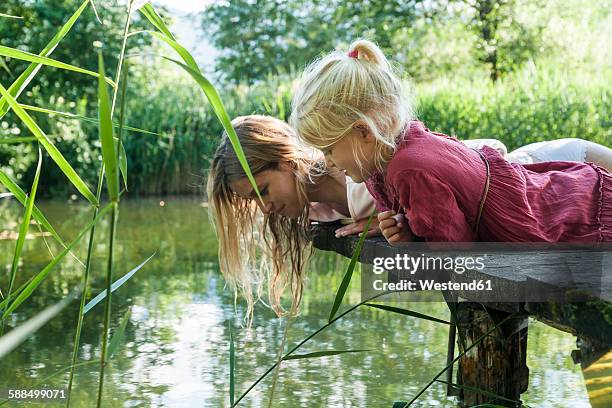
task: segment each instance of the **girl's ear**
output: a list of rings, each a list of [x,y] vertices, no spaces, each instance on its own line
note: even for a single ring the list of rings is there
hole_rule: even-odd
[[[353,125],[353,129],[354,129],[359,132],[365,142],[371,142],[375,141],[375,139],[370,129],[370,128],[365,121],[361,120],[357,120]]]

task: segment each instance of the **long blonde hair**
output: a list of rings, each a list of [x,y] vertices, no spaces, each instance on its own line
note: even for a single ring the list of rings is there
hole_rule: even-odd
[[[368,40],[358,40],[351,44],[348,53],[334,52],[310,64],[301,77],[299,86],[294,95],[290,123],[305,142],[319,149],[325,149],[339,141],[360,120],[366,123],[378,143],[376,153],[375,162],[379,170],[388,158],[386,152],[395,148],[396,142],[410,120],[415,118],[413,104],[404,85],[378,46]]]
[[[302,296],[305,264],[312,253],[308,232],[310,206],[305,191],[305,185],[317,176],[320,166],[311,149],[300,146],[293,129],[283,121],[267,116],[252,115],[235,118],[232,123],[253,174],[276,168],[282,163],[289,162],[295,176],[299,202],[304,206],[301,214],[296,220],[272,213],[263,216],[257,207],[256,199],[241,198],[231,190],[230,183],[247,177],[225,132],[214,156],[208,177],[207,188],[210,216],[218,236],[220,269],[226,280],[235,291],[241,293],[247,301],[246,318],[250,326],[254,303],[260,299],[262,287],[267,283],[269,303],[279,316],[286,312],[281,304],[281,297],[286,287],[290,286],[293,298],[291,312],[295,312]]]

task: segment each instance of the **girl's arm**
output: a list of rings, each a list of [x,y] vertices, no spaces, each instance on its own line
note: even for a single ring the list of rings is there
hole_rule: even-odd
[[[470,242],[478,239],[467,221],[464,213],[460,208],[456,198],[448,184],[427,172],[420,170],[410,170],[396,174],[393,181],[393,185],[400,202],[404,209],[411,231],[416,235],[422,237],[427,241],[438,242]]]

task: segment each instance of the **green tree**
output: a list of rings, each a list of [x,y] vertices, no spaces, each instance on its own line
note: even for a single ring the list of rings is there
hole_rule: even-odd
[[[96,0],[95,4],[101,22],[97,19],[92,6],[88,6],[67,35],[50,56],[54,59],[94,71],[98,70],[97,55],[93,48],[93,41],[103,42],[107,75],[114,78],[127,14],[127,6],[111,0]],[[79,6],[82,1],[66,0],[4,0],[0,8],[1,13],[23,17],[18,19],[0,17],[0,45],[38,54]],[[22,103],[89,116],[97,116],[97,80],[93,77],[50,67],[42,67],[35,77],[18,99]],[[96,127],[72,120],[33,113],[40,127],[48,133],[81,176],[92,183],[96,179],[97,169],[91,163],[97,163],[97,150],[98,136]],[[36,157],[34,144],[0,144],[0,166],[18,179],[30,175],[34,169],[32,165]],[[2,60],[6,67],[0,67],[0,82],[7,88],[30,63],[7,58]],[[0,138],[28,135],[20,120],[10,112],[0,120]],[[64,177],[55,165],[45,170],[45,186],[51,185],[66,188]],[[149,36],[139,35],[128,38],[128,47],[131,52],[148,49],[152,44]],[[133,30],[151,28],[135,12],[132,26]],[[41,194],[50,193],[42,187]]]
[[[476,44],[478,59],[489,67],[491,80],[496,81],[504,74],[515,70],[528,60],[536,57],[542,47],[542,31],[545,26],[544,22],[531,26],[524,23],[517,18],[517,9],[523,5],[520,0],[464,0],[465,4],[471,9],[472,17],[468,26],[477,36],[478,40]],[[543,0],[535,0],[539,7],[544,7],[545,3]]]
[[[392,51],[394,34],[399,30],[412,25],[417,18],[426,17],[442,9],[447,2],[413,0],[409,1],[395,0],[368,0],[364,1],[350,0],[280,0],[270,1],[237,0],[226,2],[215,2],[202,13],[202,27],[210,36],[215,47],[224,53],[216,60],[216,68],[221,77],[232,82],[252,83],[264,79],[270,74],[290,72],[296,68],[300,69],[319,55],[330,51],[341,45],[346,45],[357,38],[364,37],[375,41],[386,51]]]

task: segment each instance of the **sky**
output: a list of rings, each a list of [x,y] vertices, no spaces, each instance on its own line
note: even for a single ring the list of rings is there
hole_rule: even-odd
[[[210,72],[214,66],[214,60],[219,53],[206,39],[200,24],[200,19],[190,14],[202,11],[212,0],[153,0],[152,4],[166,7],[169,11],[174,21],[170,28],[181,44],[190,51],[202,69],[206,72]]]

